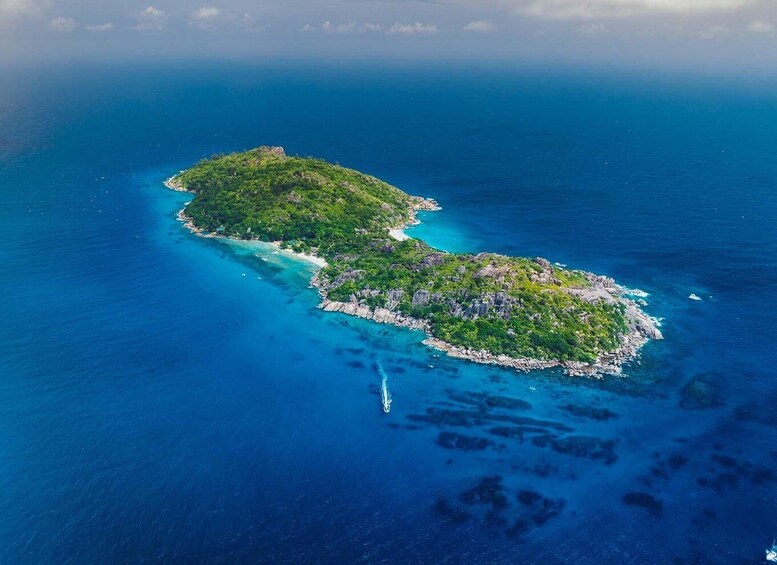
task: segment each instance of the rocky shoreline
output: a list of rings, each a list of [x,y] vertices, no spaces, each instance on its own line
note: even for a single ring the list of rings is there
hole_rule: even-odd
[[[322,295],[323,299],[318,307],[327,312],[337,312],[346,314],[365,319],[369,319],[378,323],[389,324],[412,329],[416,329],[428,332],[429,328],[427,321],[414,318],[393,311],[386,308],[378,308],[372,309],[357,302],[344,302],[332,301],[326,298]],[[311,284],[321,292],[321,288],[316,285],[317,280],[315,276]]]
[[[605,375],[622,375],[623,365],[637,357],[642,346],[650,339],[664,339],[654,321],[638,309],[639,319],[632,322],[631,330],[622,336],[620,346],[617,350],[603,354],[592,364],[576,361],[547,360],[528,358],[516,358],[505,355],[496,355],[484,350],[474,350],[456,346],[432,336],[427,321],[415,318],[384,308],[371,308],[356,301],[348,302],[329,301],[318,277],[314,276],[311,282],[312,286],[317,288],[322,299],[318,307],[327,312],[337,312],[376,322],[423,331],[429,336],[422,343],[452,357],[472,361],[477,363],[501,366],[524,372],[554,368],[561,368],[568,376],[584,376],[601,378]]]
[[[422,211],[432,212],[441,210],[442,208],[435,199],[422,197],[414,197],[415,200],[413,204],[408,210],[408,222],[390,229],[389,231],[395,230],[403,231],[409,227],[417,225],[421,223],[417,216],[417,212]]]
[[[622,375],[622,365],[637,357],[640,348],[647,342],[647,338],[637,332],[632,332],[623,336],[621,347],[617,350],[602,356],[593,364],[575,361],[544,360],[528,358],[515,358],[504,355],[496,355],[484,350],[474,350],[458,347],[433,337],[429,337],[423,341],[424,344],[444,352],[451,357],[464,359],[483,364],[495,365],[512,368],[524,372],[554,368],[561,368],[568,376],[584,376],[601,378],[605,375]]]
[[[209,237],[207,233],[206,235],[201,229],[196,227],[191,219],[185,213],[185,207],[177,212],[176,217],[177,220],[183,223],[186,228],[197,235],[205,237]],[[164,181],[164,186],[171,190],[178,192],[190,193],[192,192],[181,185],[177,179],[178,175],[174,175]]]
[[[164,185],[168,188],[175,191],[182,192],[191,192],[181,185],[177,179],[178,175],[173,175],[175,176],[170,177],[164,181]]]

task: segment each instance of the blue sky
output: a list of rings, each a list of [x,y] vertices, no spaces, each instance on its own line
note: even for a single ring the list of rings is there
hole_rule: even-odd
[[[716,68],[777,70],[777,0],[266,0],[261,2],[244,0],[145,0],[141,1],[79,0],[0,0],[0,58],[6,60],[118,59],[239,58],[268,60],[282,58],[347,60],[364,58],[438,60],[486,60],[532,62],[599,63]]]

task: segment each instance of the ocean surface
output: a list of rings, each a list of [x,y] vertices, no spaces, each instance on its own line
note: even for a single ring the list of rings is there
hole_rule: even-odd
[[[777,532],[777,88],[763,80],[453,68],[286,68],[211,64],[196,65],[38,67],[0,70],[0,504],[0,563],[177,562],[470,563],[761,563]],[[408,232],[442,249],[536,256],[603,274],[648,293],[646,311],[662,320],[665,341],[649,343],[622,376],[590,381],[550,371],[526,374],[441,357],[415,332],[318,311],[316,292],[307,285],[314,266],[247,246],[200,239],[186,232],[174,217],[189,197],[163,188],[163,179],[207,156],[267,144],[283,146],[288,153],[317,156],[374,174],[413,194],[436,198],[443,207]],[[390,413],[383,413],[379,393],[382,369],[394,399]]]

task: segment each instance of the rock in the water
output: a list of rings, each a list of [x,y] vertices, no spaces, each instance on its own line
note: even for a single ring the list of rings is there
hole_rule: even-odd
[[[716,387],[708,376],[701,376],[693,379],[682,389],[682,397],[679,404],[683,408],[687,410],[699,410],[719,407],[722,404],[718,398]]]
[[[663,511],[663,502],[646,493],[638,492],[629,492],[624,495],[622,499],[625,505],[640,507],[646,509],[653,517],[659,517]]]

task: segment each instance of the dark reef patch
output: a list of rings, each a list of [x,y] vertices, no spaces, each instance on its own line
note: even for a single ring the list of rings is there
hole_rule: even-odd
[[[536,463],[532,466],[522,467],[516,465],[512,466],[512,470],[519,470],[522,472],[533,474],[540,477],[545,477],[558,475],[559,471],[558,467],[552,465],[547,463]]]
[[[560,515],[566,504],[566,499],[553,499],[543,498],[541,504],[531,516],[531,521],[538,526],[543,526],[548,521]]]
[[[643,508],[647,510],[652,517],[660,517],[663,512],[663,502],[646,493],[640,492],[630,492],[625,494],[622,498],[623,503],[629,506],[634,506]]]
[[[544,448],[549,448],[559,453],[571,455],[580,458],[588,458],[595,461],[600,461],[607,465],[611,465],[617,461],[617,456],[615,452],[616,440],[605,440],[596,437],[582,436],[569,436],[561,438],[549,434],[532,438],[532,443],[536,446]]]
[[[441,408],[427,408],[425,414],[412,414],[407,416],[408,419],[419,422],[424,422],[439,426],[458,426],[467,427],[482,426],[489,423],[504,422],[520,425],[526,425],[542,427],[562,432],[570,432],[574,430],[561,423],[536,419],[528,417],[486,413],[478,410],[456,410]]]
[[[541,494],[535,491],[529,490],[520,490],[517,495],[517,498],[520,503],[526,506],[531,506],[535,504],[543,498]]]
[[[714,454],[710,456],[711,460],[717,464],[728,469],[735,469],[738,465],[738,461],[731,457],[723,455],[718,454]]]
[[[653,456],[657,463],[650,470],[650,475],[641,481],[650,487],[653,478],[669,480],[673,474],[679,470],[687,464],[687,458],[678,453],[673,453],[667,458],[663,460],[661,453],[656,452]]]
[[[504,494],[504,487],[502,483],[502,477],[498,476],[483,478],[477,486],[462,492],[459,498],[462,502],[468,505],[490,505],[494,511],[501,511],[508,507],[508,502],[507,498]]]
[[[506,535],[511,538],[519,538],[529,532],[531,528],[531,523],[527,520],[522,518],[515,521],[514,525],[505,531]]]
[[[721,473],[713,478],[708,478],[702,477],[697,480],[697,484],[700,486],[713,489],[718,495],[722,495],[727,491],[736,487],[738,483],[738,476],[732,473]]]
[[[503,485],[501,476],[489,476],[481,479],[477,485],[460,493],[458,497],[461,505],[452,504],[443,498],[439,499],[435,505],[435,509],[445,522],[455,525],[460,525],[472,519],[477,520],[484,525],[490,527],[501,527],[507,524],[507,520],[501,515],[509,506],[508,498],[504,493],[505,489]]]
[[[437,360],[434,365],[417,360],[413,358],[403,358],[392,358],[386,362],[403,367],[405,370],[412,369],[427,373],[433,371],[437,373],[445,373],[449,376],[454,376],[459,373],[459,369],[446,361],[448,360]],[[386,338],[390,336],[390,334],[386,334]]]
[[[662,478],[666,479],[670,478],[668,473],[663,467],[659,466],[656,466],[651,468],[651,475],[658,478]]]
[[[436,441],[438,445],[446,449],[457,449],[465,451],[481,451],[495,444],[494,442],[485,438],[472,436],[468,436],[452,432],[440,432]]]
[[[522,444],[526,434],[544,434],[548,432],[545,428],[533,426],[516,426],[512,427],[508,426],[498,426],[488,430],[488,433],[502,437],[513,439],[518,439]]]
[[[458,403],[472,405],[478,407],[481,411],[485,411],[491,408],[499,408],[509,410],[528,410],[532,408],[531,404],[523,400],[499,395],[491,395],[479,392],[461,392],[450,390],[446,390],[448,398]]]
[[[713,489],[717,493],[721,495],[727,491],[738,486],[740,477],[748,480],[755,486],[763,486],[767,484],[777,482],[777,473],[770,467],[755,464],[749,461],[739,460],[727,455],[719,453],[710,454],[710,460],[713,465],[711,469],[714,473],[717,467],[718,473],[712,477],[699,477],[696,483],[703,487]]]
[[[777,394],[773,394],[768,398],[759,402],[752,402],[748,404],[737,407],[734,411],[734,415],[737,420],[743,422],[751,422],[769,426],[777,426],[777,410],[774,408],[777,404]]]
[[[439,426],[470,427],[482,425],[484,421],[482,413],[473,411],[461,410],[454,410],[435,408],[427,408],[426,414],[411,414],[406,417],[412,421],[423,422]]]
[[[563,510],[566,504],[566,500],[562,498],[556,499],[547,498],[537,491],[526,489],[520,490],[517,494],[517,498],[521,505],[526,508],[530,512],[529,519],[534,525],[541,526],[551,519],[559,515]]]
[[[683,389],[681,398],[679,402],[680,407],[687,410],[697,410],[715,408],[722,406],[722,403],[719,398],[715,380],[711,374],[706,374],[697,376],[687,383]]]
[[[529,489],[523,489],[518,491],[516,497],[519,503],[521,515],[505,533],[510,537],[519,537],[526,534],[534,527],[542,527],[550,520],[560,515],[566,505],[566,500],[562,498],[557,499],[553,499],[546,497],[539,492]]]
[[[512,525],[503,531],[508,537],[519,538],[532,530],[543,526],[549,521],[561,514],[566,505],[566,500],[562,498],[554,499],[546,497],[536,491],[529,489],[519,490],[516,495],[518,504],[512,507],[501,476],[488,476],[483,478],[473,487],[465,490],[458,495],[459,506],[442,497],[435,503],[435,509],[445,522],[456,525],[461,524],[473,519],[488,527],[503,527],[511,523]]]
[[[751,482],[757,486],[761,486],[767,483],[777,482],[777,474],[771,468],[758,466],[753,470],[751,477]]]
[[[460,525],[466,522],[472,518],[471,514],[465,510],[459,507],[451,506],[447,500],[440,498],[435,504],[435,509],[438,514],[442,518],[444,522],[454,525]]]
[[[499,512],[494,510],[491,510],[485,513],[484,520],[483,520],[485,525],[489,527],[501,527],[505,526],[508,522]]]
[[[604,421],[618,417],[618,415],[606,408],[598,408],[590,406],[568,404],[562,407],[562,408],[575,416],[600,421]]]
[[[667,462],[671,469],[676,471],[685,466],[687,462],[687,458],[679,453],[674,453],[668,458]]]

